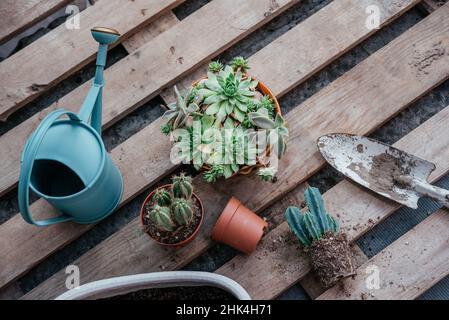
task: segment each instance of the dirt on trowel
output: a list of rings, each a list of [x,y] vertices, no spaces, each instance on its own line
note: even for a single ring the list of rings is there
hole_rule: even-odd
[[[384,153],[372,158],[372,163],[370,171],[362,165],[356,163],[352,164],[349,168],[355,171],[368,182],[370,186],[375,186],[378,191],[392,196],[399,197],[403,196],[395,191],[395,187],[405,189],[409,186],[404,183],[403,177],[409,175],[411,171],[411,167],[413,164],[404,156],[400,154],[395,156],[388,153]]]
[[[369,181],[371,185],[372,183],[376,184],[378,188],[385,192],[389,192],[393,191],[394,186],[403,187],[400,177],[406,175],[410,174],[410,169],[405,160],[405,159],[395,157],[387,153],[385,153],[380,155],[373,158],[372,166],[369,177],[373,181]]]

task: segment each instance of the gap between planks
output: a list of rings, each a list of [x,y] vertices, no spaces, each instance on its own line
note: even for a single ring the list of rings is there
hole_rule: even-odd
[[[174,251],[163,250],[148,239],[139,229],[139,223],[136,219],[75,261],[85,275],[86,282],[101,278],[119,275],[161,270],[178,269],[209,247],[212,243],[209,238],[209,233],[215,219],[231,194],[239,194],[240,199],[251,208],[260,211],[319,169],[325,163],[318,155],[315,144],[317,136],[333,131],[349,131],[360,134],[368,134],[411,103],[429,91],[447,78],[447,62],[449,58],[445,56],[431,65],[428,73],[417,74],[415,67],[409,63],[418,51],[426,52],[433,47],[433,41],[441,42],[444,47],[449,47],[448,40],[441,40],[449,27],[447,23],[441,26],[441,17],[447,14],[447,7],[430,16],[350,71],[288,114],[286,119],[291,120],[292,139],[301,139],[293,144],[293,148],[281,163],[282,170],[275,191],[272,185],[261,185],[259,181],[253,177],[238,178],[219,185],[207,185],[199,178],[195,179],[198,193],[205,199],[207,213],[205,224],[199,236],[191,246]],[[64,289],[62,285],[65,275],[62,270],[27,294],[24,298],[52,298]],[[337,114],[332,119],[347,119],[347,122],[337,123],[323,116],[337,102],[341,109],[332,111]],[[272,277],[273,269],[260,274],[260,281],[252,284],[266,290],[262,284],[269,280],[264,277]],[[298,158],[295,151],[303,150],[307,156]],[[244,190],[259,190],[255,195]],[[282,283],[282,276],[290,272],[284,272],[278,275]],[[379,68],[379,61],[385,61],[385,65]],[[406,82],[408,90],[397,90],[404,87]],[[356,225],[359,230],[364,226]],[[123,264],[122,257],[127,261]],[[395,70],[402,70],[398,74]],[[233,277],[238,275],[234,272]]]
[[[71,224],[58,225],[43,229],[24,224],[18,214],[0,226],[6,233],[0,232],[0,248],[2,259],[0,263],[0,287],[20,276],[50,254],[75,239],[94,225],[82,226]],[[169,159],[170,145],[164,136],[153,141],[159,142],[154,146],[148,146],[147,137],[160,136],[160,118],[150,126],[141,131],[119,146],[112,153],[113,160],[119,165],[125,180],[125,191],[122,201],[122,205],[144,190],[151,184],[174,170],[177,166],[172,164]],[[153,67],[158,69],[160,73],[141,68],[132,73],[131,77],[140,71],[142,82],[152,85],[148,91],[160,90],[161,85],[155,81],[165,77],[165,81],[170,81],[171,76],[165,74],[167,70],[174,70],[176,79],[196,66],[213,55],[229,46],[299,1],[295,0],[276,1],[280,6],[268,15],[266,10],[270,1],[264,0],[267,6],[262,6],[260,0],[248,0],[244,5],[236,6],[244,10],[241,15],[228,15],[234,17],[232,23],[242,28],[230,29],[222,40],[230,42],[220,44],[213,36],[204,46],[204,51],[200,52],[201,56],[193,55],[190,59],[198,58],[198,62],[187,62],[188,53],[193,51],[189,48],[182,50],[181,43],[178,54],[185,54],[185,61],[182,65],[175,63],[179,58],[170,56],[174,64],[164,64],[165,70],[155,63]],[[172,41],[176,42],[183,30],[189,30],[195,37],[215,12],[222,14],[233,9],[227,7],[231,0],[216,0],[201,8],[195,13],[150,42],[140,50],[134,52],[132,56],[124,59],[126,68],[131,67],[128,62],[133,61],[137,66],[139,57],[143,59],[144,54],[156,57],[147,61],[155,61],[159,54],[153,45],[160,48],[166,46],[166,51],[161,48],[161,52],[170,52]],[[119,106],[122,101],[116,102],[118,94],[122,91],[130,91],[129,82],[122,71],[120,62],[106,71],[113,69],[118,70],[115,78],[119,83],[117,92],[108,86],[107,92],[114,91],[107,96]],[[42,216],[55,211],[45,201],[39,200],[31,206],[33,212],[39,212],[36,216]],[[19,247],[24,251],[24,255],[19,254],[13,247],[13,238],[17,240],[22,237],[34,239],[26,244],[22,241]],[[136,159],[129,159],[134,156],[140,156],[146,158],[140,160],[140,166],[136,167]],[[142,98],[149,99],[145,93],[137,86],[138,95]],[[259,4],[255,10],[247,10],[255,3]],[[11,133],[14,129],[0,137],[1,141]],[[133,143],[139,143],[143,147],[137,150]],[[154,155],[149,163],[146,155]],[[9,151],[16,154],[18,149]],[[108,101],[104,100],[104,104],[108,106]],[[18,137],[13,134],[13,140]],[[130,105],[124,102],[125,107]],[[122,97],[128,102],[128,98]]]
[[[0,45],[6,42],[27,29],[36,23],[48,17],[66,5],[70,4],[74,0],[2,0],[0,3]]]
[[[441,5],[434,0],[422,0],[421,3],[421,8],[422,6],[427,13],[431,13],[438,9]]]
[[[117,29],[122,35],[116,45],[136,32],[149,23],[155,20],[186,0],[152,0],[150,7],[147,0],[99,0],[94,5],[87,8],[80,13],[80,30],[67,30],[65,24],[58,27],[21,50],[4,61],[0,63],[0,120],[5,120],[12,113],[38,97],[74,72],[80,69],[95,59],[95,55],[98,49],[98,45],[92,38],[90,30],[100,22],[105,26]]]

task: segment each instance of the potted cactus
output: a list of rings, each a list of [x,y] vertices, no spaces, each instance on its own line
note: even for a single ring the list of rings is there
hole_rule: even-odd
[[[198,232],[203,220],[204,212],[202,203],[199,197],[193,193],[192,178],[182,173],[172,178],[172,184],[160,187],[152,192],[145,200],[141,209],[141,222],[144,230],[153,240],[162,245],[167,246],[179,246],[186,245],[194,239]]]
[[[346,235],[339,230],[339,225],[336,219],[326,212],[321,194],[317,188],[309,187],[305,192],[305,199],[308,210],[302,213],[298,207],[290,207],[286,210],[285,215],[287,222],[304,249],[311,259],[311,264],[319,279],[325,287],[331,287],[342,279],[354,275],[355,271]]]
[[[175,86],[176,103],[169,105],[164,117],[166,122],[161,129],[164,134],[169,135],[176,148],[176,162],[192,163],[197,170],[202,170],[206,181],[211,183],[221,178],[229,178],[238,174],[243,175],[251,173],[254,169],[259,168],[258,174],[263,181],[272,181],[277,173],[277,161],[273,161],[274,157],[279,160],[285,153],[287,149],[286,140],[288,136],[288,130],[277,99],[267,87],[247,73],[249,68],[247,60],[239,57],[233,59],[231,65],[224,66],[217,61],[210,62],[207,77],[194,83],[186,94],[182,95]]]

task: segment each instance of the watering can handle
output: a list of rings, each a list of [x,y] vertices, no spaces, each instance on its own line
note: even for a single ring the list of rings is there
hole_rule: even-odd
[[[63,214],[57,217],[36,221],[31,216],[29,205],[29,192],[31,175],[34,163],[34,161],[40,146],[45,135],[54,122],[64,115],[67,115],[72,121],[81,121],[77,115],[71,112],[60,109],[52,112],[43,120],[35,132],[30,138],[25,147],[22,156],[22,161],[18,187],[18,199],[20,212],[24,220],[31,224],[39,226],[46,226],[58,223],[72,220],[72,217]]]

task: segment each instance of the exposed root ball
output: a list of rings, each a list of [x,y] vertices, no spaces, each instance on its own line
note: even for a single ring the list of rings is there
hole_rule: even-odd
[[[332,286],[342,279],[349,277],[355,274],[355,271],[348,242],[345,234],[341,233],[335,235],[328,231],[320,240],[314,241],[308,249],[308,253],[311,259],[313,268],[324,286],[327,288]]]

